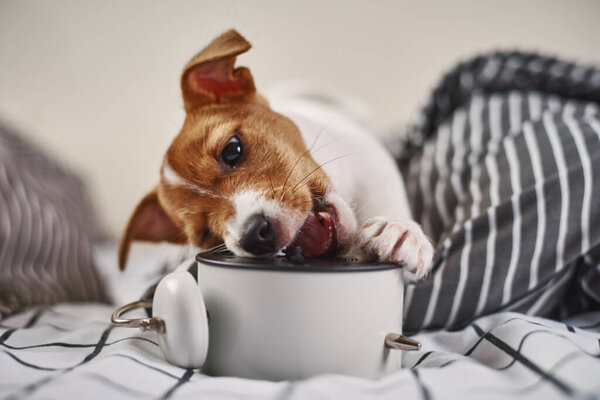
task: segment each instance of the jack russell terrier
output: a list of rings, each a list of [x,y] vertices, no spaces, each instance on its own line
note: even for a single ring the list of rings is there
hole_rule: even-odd
[[[223,245],[238,256],[273,257],[289,246],[299,246],[306,256],[327,256],[359,251],[381,261],[404,264],[408,279],[422,278],[429,270],[434,252],[430,242],[420,227],[412,218],[402,178],[393,160],[380,143],[361,127],[332,107],[299,98],[288,100],[282,109],[286,116],[273,111],[265,99],[257,93],[249,69],[242,67],[234,68],[236,56],[249,50],[251,46],[237,31],[229,30],[217,38],[191,60],[183,70],[181,84],[186,116],[182,129],[168,149],[161,166],[159,183],[137,206],[124,231],[119,250],[119,267],[124,270],[131,242],[135,240],[187,243],[206,249]]]

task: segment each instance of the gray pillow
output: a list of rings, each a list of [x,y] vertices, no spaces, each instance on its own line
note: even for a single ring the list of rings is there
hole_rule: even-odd
[[[106,297],[102,283],[94,268],[92,257],[92,243],[97,234],[97,226],[82,183],[75,175],[66,171],[27,141],[0,124],[0,314],[2,318],[19,311],[29,306],[69,301],[105,301]]]

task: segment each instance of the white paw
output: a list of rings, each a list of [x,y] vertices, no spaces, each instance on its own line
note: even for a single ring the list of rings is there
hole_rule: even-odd
[[[411,280],[420,279],[429,272],[434,253],[434,249],[428,238],[416,222],[409,220],[394,220],[384,217],[375,217],[368,220],[358,232],[356,239],[357,246],[369,253],[377,256],[379,261],[403,264],[406,269],[406,277]]]

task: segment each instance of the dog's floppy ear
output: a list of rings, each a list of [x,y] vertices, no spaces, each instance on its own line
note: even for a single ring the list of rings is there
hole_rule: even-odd
[[[186,237],[184,233],[171,219],[160,204],[158,197],[157,190],[155,189],[143,198],[137,206],[128,222],[120,242],[118,263],[121,270],[125,269],[126,264],[131,242],[135,240],[156,242],[165,241],[176,243],[186,243]]]
[[[181,81],[182,93],[186,112],[205,105],[215,103],[225,103],[239,101],[249,101],[253,99],[255,94],[255,88],[252,76],[247,68],[241,67],[234,69],[236,56],[249,50],[251,46],[239,33],[232,29],[227,31],[215,39],[191,60],[184,69]]]

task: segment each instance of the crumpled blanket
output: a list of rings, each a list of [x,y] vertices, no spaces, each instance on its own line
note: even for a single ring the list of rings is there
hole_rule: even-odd
[[[423,344],[422,351],[405,353],[403,363],[405,368],[378,380],[338,375],[324,375],[297,382],[272,382],[226,377],[213,378],[196,371],[175,367],[164,361],[153,333],[142,333],[136,330],[112,327],[108,321],[113,309],[105,305],[66,304],[29,311],[5,320],[0,327],[0,399],[44,398],[55,399],[80,397],[88,399],[148,398],[273,399],[356,399],[383,398],[395,399],[542,398],[596,398],[600,392],[600,312],[582,314],[566,322],[560,322],[508,312],[481,317],[462,330],[454,331],[443,330],[415,335]]]
[[[416,122],[404,135],[398,134],[389,146],[404,173],[414,216],[434,242],[438,253],[430,278],[407,287],[405,306],[405,328],[408,332],[437,328],[457,329],[464,326],[479,316],[501,311],[517,311],[528,314],[559,318],[584,310],[600,310],[600,195],[600,69],[533,54],[519,53],[493,53],[468,60],[450,71],[437,86]]]

